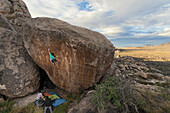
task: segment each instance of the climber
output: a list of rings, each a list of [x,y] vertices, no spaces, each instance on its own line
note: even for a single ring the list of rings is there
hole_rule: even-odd
[[[60,63],[55,59],[54,54],[53,52],[52,54],[49,48],[48,50],[50,57],[50,59],[54,66],[56,61],[59,65]]]

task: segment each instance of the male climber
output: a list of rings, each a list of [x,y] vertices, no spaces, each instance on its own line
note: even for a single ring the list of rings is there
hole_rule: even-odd
[[[55,62],[59,64],[61,64],[55,59],[54,54],[53,52],[52,54],[49,48],[48,50],[50,57],[50,59],[54,66],[55,64]]]

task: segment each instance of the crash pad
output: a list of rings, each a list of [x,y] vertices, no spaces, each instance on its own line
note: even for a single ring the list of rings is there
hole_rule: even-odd
[[[59,99],[54,100],[52,105],[55,107],[56,107],[66,102],[66,100],[61,98],[57,98]]]
[[[48,96],[51,100],[54,100],[60,98],[60,97],[55,94]]]
[[[52,95],[55,94],[60,97],[60,95],[56,93],[52,92],[47,92]]]
[[[46,92],[42,94],[45,96],[50,96],[51,94]]]

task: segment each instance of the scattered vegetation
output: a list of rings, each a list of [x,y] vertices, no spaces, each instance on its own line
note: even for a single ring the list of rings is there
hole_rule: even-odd
[[[122,113],[138,113],[145,110],[140,110],[146,107],[143,105],[148,105],[146,103],[150,103],[149,99],[142,94],[139,90],[134,88],[132,84],[130,83],[130,79],[124,79],[112,76],[113,77],[109,77],[101,84],[96,85],[96,86],[95,90],[93,94],[93,98],[92,100],[98,109],[101,110],[103,109],[108,110],[109,107],[113,107],[115,111]],[[139,96],[143,97],[146,100],[142,101],[140,100]],[[145,103],[141,103],[144,102],[146,102]],[[111,104],[111,106],[107,106],[110,105]],[[110,104],[108,104],[109,102]]]
[[[10,100],[7,100],[7,101],[0,103],[0,113],[8,113],[12,110],[12,106],[13,106],[15,102]]]
[[[120,92],[118,89],[118,86],[120,82],[120,80],[116,78],[112,77],[108,78],[107,79],[104,83],[96,85],[95,90],[93,94],[93,98],[92,100],[97,107],[101,110],[102,109],[106,109],[108,108],[107,103],[109,101],[113,104],[115,108],[119,108],[120,106],[121,97]]]
[[[166,88],[161,89],[162,94],[161,95],[165,100],[168,99],[166,100],[170,100],[170,94],[168,90],[169,88],[168,87]]]
[[[33,103],[28,104],[26,107],[20,108],[12,108],[12,106],[13,106],[15,102],[11,100],[8,100],[2,103],[0,103],[0,113],[43,113],[43,107],[38,107]],[[70,94],[68,94],[66,99],[67,101],[67,102],[59,106],[54,109],[53,113],[67,113],[67,111],[69,104],[76,100],[78,100],[80,98],[80,94],[72,93]]]
[[[43,108],[35,106],[35,104],[33,103],[28,104],[26,107],[20,108],[13,108],[10,113],[43,113]]]
[[[69,103],[67,102],[63,104],[54,109],[53,113],[67,113],[67,111]]]

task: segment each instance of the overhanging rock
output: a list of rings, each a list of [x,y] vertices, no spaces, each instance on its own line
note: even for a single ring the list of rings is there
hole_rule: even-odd
[[[45,18],[35,18],[33,19],[27,19],[23,25],[23,33],[24,43],[27,50],[29,54],[36,63],[42,68],[46,71],[49,77],[54,84],[64,89],[69,92],[80,92],[83,90],[88,88],[98,82],[102,76],[110,66],[113,60],[114,54],[114,48],[112,43],[100,33],[89,30],[84,28],[71,25],[63,21],[57,19]],[[51,62],[48,51],[48,47],[55,56],[59,56],[56,59],[61,63],[54,66]]]

